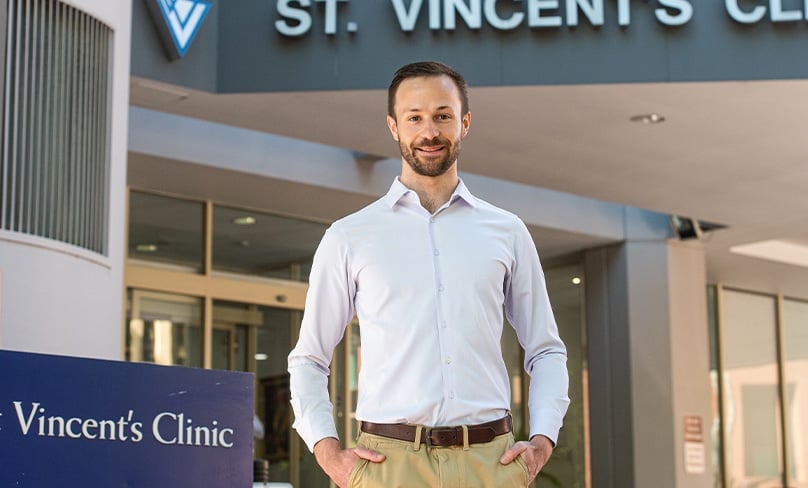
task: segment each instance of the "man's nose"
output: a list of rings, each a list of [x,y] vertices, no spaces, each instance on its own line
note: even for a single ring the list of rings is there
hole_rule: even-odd
[[[428,138],[433,138],[439,135],[440,131],[436,123],[432,120],[427,120],[424,125],[423,130],[423,135]]]

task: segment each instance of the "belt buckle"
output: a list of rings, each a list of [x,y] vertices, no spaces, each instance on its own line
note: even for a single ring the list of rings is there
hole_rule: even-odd
[[[434,428],[424,428],[425,438],[424,436],[425,442],[428,448],[441,447],[446,447],[452,445],[456,446],[458,445],[462,445],[462,428],[458,427],[436,427]],[[454,433],[454,441],[452,444],[446,443],[440,443],[440,439],[438,444],[433,443],[432,434],[439,435],[444,432],[450,432]]]
[[[422,433],[423,438],[425,443],[428,448],[432,448],[435,447],[432,443],[431,434],[433,429],[428,427],[424,427]]]

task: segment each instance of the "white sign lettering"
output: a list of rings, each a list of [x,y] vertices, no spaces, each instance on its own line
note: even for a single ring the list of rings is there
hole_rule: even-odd
[[[483,9],[486,20],[492,27],[501,30],[510,30],[516,28],[523,22],[524,16],[524,12],[515,12],[507,19],[500,17],[496,8],[497,0],[485,0]]]
[[[771,22],[775,23],[792,22],[808,20],[808,3],[803,2],[803,9],[785,9],[782,0],[757,1],[758,4],[751,8],[741,9],[741,0],[725,0],[726,9],[731,18],[739,23],[748,24],[758,23],[765,17],[768,12]],[[748,6],[750,2],[743,2]]]
[[[420,19],[425,22],[430,30],[455,30],[460,25],[476,31],[487,26],[499,30],[511,30],[523,27],[534,29],[558,28],[564,26],[575,27],[584,22],[596,28],[612,21],[623,27],[630,26],[632,15],[632,0],[390,0],[400,31],[413,32]],[[278,18],[275,22],[276,32],[289,37],[303,37],[312,31],[316,13],[321,12],[323,33],[332,37],[342,31],[353,33],[359,30],[357,21],[345,21],[341,18],[347,14],[349,0],[276,0]],[[782,0],[724,0],[726,12],[730,18],[739,23],[750,24],[761,22],[767,15],[773,23],[808,21],[808,1],[800,8],[785,8]],[[662,25],[676,27],[685,25],[693,19],[696,12],[692,0],[646,0],[641,4],[651,6],[655,19]],[[616,7],[616,18],[609,18],[605,8],[608,1]],[[315,8],[317,3],[324,4],[322,9]]]
[[[663,24],[671,26],[679,26],[687,23],[692,19],[694,11],[692,6],[689,2],[689,0],[658,0],[659,2],[664,8],[658,8],[655,12],[657,19]],[[677,12],[676,14],[671,14],[668,10],[673,10]]]
[[[155,439],[162,444],[171,445],[182,445],[231,448],[233,445],[232,438],[234,431],[228,428],[219,429],[217,420],[211,421],[211,427],[203,426],[195,426],[190,418],[186,419],[184,413],[177,414],[170,412],[163,412],[156,416],[152,424],[152,432]]]
[[[139,443],[143,440],[143,422],[134,421],[134,410],[129,410],[127,414],[116,419],[100,419],[46,415],[46,410],[38,401],[25,405],[18,400],[13,403],[20,431],[24,437],[30,434],[42,437],[51,437],[75,439],[102,440]],[[152,435],[157,442],[166,445],[231,448],[234,446],[234,429],[220,426],[218,420],[212,420],[209,425],[197,425],[183,413],[163,412],[155,416],[152,422]]]

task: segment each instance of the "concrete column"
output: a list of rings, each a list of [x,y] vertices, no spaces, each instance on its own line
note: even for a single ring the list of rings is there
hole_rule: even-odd
[[[594,488],[656,487],[661,488],[706,488],[712,486],[711,447],[707,433],[711,416],[706,279],[703,248],[697,243],[652,239],[627,241],[623,244],[586,252],[585,258],[589,348],[592,475]],[[691,424],[701,422],[701,445],[690,448],[703,447],[703,473],[692,473],[695,463],[685,463],[685,421]]]

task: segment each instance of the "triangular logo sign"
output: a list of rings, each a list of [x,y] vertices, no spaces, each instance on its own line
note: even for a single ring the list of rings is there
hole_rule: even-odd
[[[171,59],[178,59],[182,57],[192,42],[211,6],[210,2],[202,0],[145,0],[159,30],[168,54]]]

